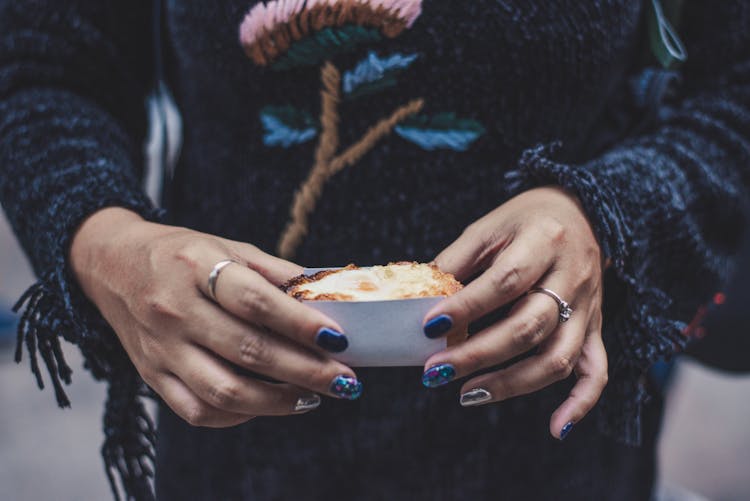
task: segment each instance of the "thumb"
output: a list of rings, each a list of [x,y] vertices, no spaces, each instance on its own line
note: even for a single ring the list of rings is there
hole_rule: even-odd
[[[463,282],[485,269],[489,267],[496,253],[500,251],[507,244],[497,245],[492,243],[493,236],[491,231],[486,233],[482,227],[475,223],[465,229],[462,234],[433,260],[434,264],[442,271],[452,273],[458,280]]]

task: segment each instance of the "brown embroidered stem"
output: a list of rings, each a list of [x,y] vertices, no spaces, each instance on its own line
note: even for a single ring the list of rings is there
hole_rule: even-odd
[[[321,69],[321,80],[323,88],[321,92],[321,114],[320,118],[322,130],[319,140],[319,144],[315,156],[315,164],[312,171],[323,169],[328,160],[334,156],[339,145],[338,126],[339,121],[338,108],[340,100],[340,86],[341,76],[339,71],[331,62],[326,62]]]
[[[376,143],[391,132],[396,125],[408,117],[419,112],[424,107],[424,100],[420,98],[412,101],[398,108],[388,117],[371,126],[367,131],[360,139],[331,161],[327,170],[329,175],[333,175],[347,166],[353,165],[358,161],[369,151],[374,147]]]
[[[277,249],[280,256],[287,258],[291,257],[307,231],[307,225],[308,217],[321,193],[327,177],[326,168],[329,160],[335,155],[339,143],[338,130],[338,105],[340,101],[340,72],[332,63],[326,62],[321,69],[321,113],[320,118],[321,132],[315,154],[314,164],[307,178],[295,194],[290,213],[291,218],[280,238]]]
[[[332,159],[323,155],[332,151],[325,142],[322,133],[316,153],[316,162],[309,176],[300,187],[296,193],[291,212],[291,219],[281,236],[278,246],[278,252],[281,257],[287,259],[291,258],[304,237],[308,231],[309,216],[312,212],[321,194],[325,182],[332,176],[346,167],[355,164],[383,138],[389,134],[396,125],[411,115],[419,112],[424,106],[424,99],[416,99],[398,108],[388,117],[381,120],[369,128],[361,138],[339,155]],[[338,145],[338,136],[337,131],[338,117],[336,114],[334,123],[334,145]],[[321,123],[326,117],[325,112],[321,116]],[[323,122],[323,134],[326,130],[326,124]],[[322,97],[325,101],[325,90]],[[325,75],[323,77],[325,89]]]

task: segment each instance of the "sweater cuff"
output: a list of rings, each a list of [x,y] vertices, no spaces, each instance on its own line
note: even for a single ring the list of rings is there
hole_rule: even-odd
[[[628,445],[639,445],[641,441],[641,413],[643,405],[652,397],[646,382],[646,373],[654,362],[669,357],[686,346],[688,339],[684,334],[685,322],[669,317],[671,298],[655,284],[648,274],[638,270],[638,265],[633,259],[638,244],[628,223],[630,218],[619,202],[615,185],[598,171],[596,161],[581,165],[570,165],[553,160],[554,153],[559,147],[558,143],[543,145],[523,151],[518,168],[507,173],[505,179],[507,196],[511,197],[530,189],[546,185],[557,185],[569,191],[578,197],[593,227],[604,256],[611,261],[613,274],[622,287],[622,294],[605,295],[603,336],[609,359],[609,382],[596,407],[599,429]],[[609,303],[614,297],[616,304]]]
[[[83,169],[80,180],[73,188],[54,197],[47,209],[47,218],[55,224],[45,233],[44,248],[48,254],[42,269],[37,269],[38,281],[25,292],[14,307],[15,311],[25,308],[19,322],[16,361],[21,362],[23,341],[26,345],[32,370],[40,388],[45,388],[37,360],[38,351],[48,370],[58,403],[62,407],[70,405],[61,384],[61,380],[69,385],[71,371],[63,359],[58,336],[78,345],[86,360],[86,366],[97,379],[110,379],[117,366],[127,363],[124,352],[114,334],[93,303],[86,297],[76,281],[68,262],[68,252],[74,232],[87,217],[100,209],[115,206],[133,210],[146,219],[156,221],[162,218],[162,211],[154,208],[141,189],[123,189],[134,182],[119,171],[95,167]]]

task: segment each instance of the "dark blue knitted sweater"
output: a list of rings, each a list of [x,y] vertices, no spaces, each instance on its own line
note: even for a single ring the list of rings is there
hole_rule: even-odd
[[[40,279],[22,299],[18,358],[24,341],[41,387],[37,353],[44,359],[61,406],[69,405],[61,384],[71,378],[59,348],[59,336],[79,345],[94,376],[109,381],[103,453],[111,480],[119,480],[129,496],[148,500],[156,437],[140,400],[150,395],[110,329],[71,278],[65,256],[76,225],[98,208],[115,205],[137,210],[141,215],[256,244],[273,253],[287,222],[294,195],[322,149],[344,168],[328,180],[292,259],[309,266],[431,259],[470,223],[520,191],[537,185],[560,184],[578,194],[613,265],[605,278],[605,340],[610,362],[610,382],[594,412],[561,444],[547,435],[547,419],[572,385],[571,379],[532,395],[485,407],[464,409],[456,405],[456,383],[430,392],[420,386],[420,368],[359,370],[367,390],[358,402],[327,401],[315,413],[287,418],[261,418],[228,430],[191,429],[162,406],[156,448],[157,490],[163,499],[401,499],[516,499],[637,499],[647,497],[653,480],[653,449],[661,404],[643,376],[654,360],[672,355],[687,343],[683,331],[698,307],[723,285],[738,243],[750,163],[750,5],[740,0],[687,2],[679,29],[690,56],[672,97],[641,110],[628,85],[640,75],[645,1],[427,0],[275,1],[248,14],[254,0],[166,0],[160,29],[164,59],[155,61],[153,9],[149,2],[105,0],[0,0],[0,200]],[[155,210],[142,190],[143,143],[147,128],[145,100],[153,87],[155,67],[164,72],[183,117],[183,148],[165,197],[165,213]],[[325,93],[337,93],[337,142],[319,118]],[[320,81],[326,70],[339,76],[331,85]]]

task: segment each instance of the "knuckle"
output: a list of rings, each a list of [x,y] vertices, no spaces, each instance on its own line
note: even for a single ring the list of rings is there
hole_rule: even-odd
[[[138,372],[142,379],[147,385],[153,389],[155,385],[157,377],[157,371],[154,370],[148,367],[139,367]]]
[[[339,366],[333,362],[329,364],[317,363],[312,366],[309,370],[306,377],[312,384],[312,385],[325,391],[327,391],[330,384],[336,375],[343,374],[346,372],[345,368]]]
[[[160,292],[155,292],[147,295],[144,299],[145,306],[147,311],[150,316],[162,319],[177,319],[181,317],[181,311],[174,303],[168,295]]]
[[[546,329],[546,319],[539,315],[531,315],[524,319],[519,327],[513,334],[513,339],[516,346],[523,350],[527,350],[535,346],[543,339]]]
[[[202,240],[190,239],[179,244],[175,250],[173,256],[175,260],[185,265],[190,269],[194,271],[198,268],[200,257],[202,252],[203,244]]]
[[[476,295],[464,295],[466,296],[461,296],[459,301],[459,296],[456,296],[457,309],[467,315],[467,316],[472,318],[478,314],[483,311],[482,300]]]
[[[269,303],[267,298],[258,290],[249,286],[244,288],[238,299],[241,310],[250,318],[265,318],[269,312]]]
[[[605,368],[597,377],[599,385],[603,388],[608,384],[609,376],[608,377],[608,372]]]
[[[465,350],[458,356],[458,365],[464,368],[466,372],[470,373],[492,364],[486,362],[491,358],[489,353],[484,349],[473,347],[473,348]]]
[[[239,400],[240,392],[240,387],[235,382],[226,380],[218,383],[211,387],[208,393],[209,403],[215,407],[220,408],[224,408],[232,406]]]
[[[507,268],[501,269],[491,275],[491,284],[494,292],[499,296],[510,296],[517,293],[522,283],[522,274],[520,268],[515,265]]]
[[[139,362],[144,368],[144,370],[151,370],[154,368],[160,367],[163,363],[165,349],[160,339],[152,334],[148,333],[137,337],[137,345],[139,353]]]
[[[570,376],[573,370],[573,364],[571,358],[563,355],[552,357],[548,363],[548,372],[557,380],[561,380]]]
[[[202,426],[206,426],[210,424],[211,413],[208,407],[199,403],[195,403],[185,407],[182,411],[181,415],[186,422],[192,426],[198,427]]]
[[[550,218],[545,220],[541,228],[545,236],[554,244],[561,244],[565,241],[567,236],[566,227],[559,221],[556,219]]]
[[[274,361],[274,355],[266,337],[259,335],[245,335],[240,343],[239,350],[240,361],[246,366],[251,367],[264,367],[273,365]]]

